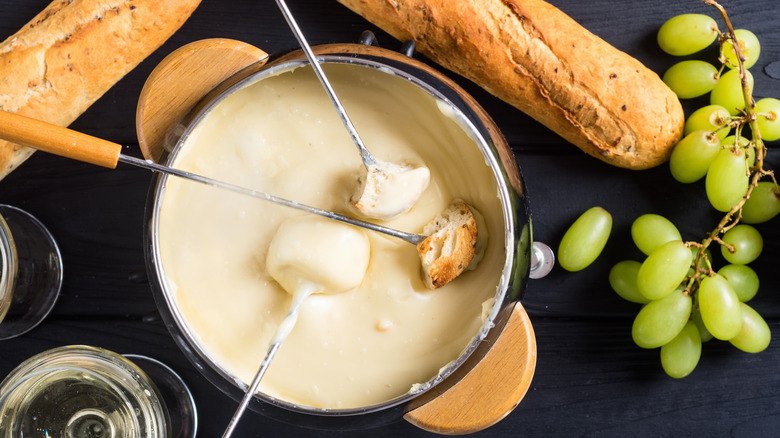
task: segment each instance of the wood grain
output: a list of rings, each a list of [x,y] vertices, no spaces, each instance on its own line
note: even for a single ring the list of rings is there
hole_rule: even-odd
[[[158,163],[167,146],[173,146],[168,140],[168,135],[174,132],[184,118],[205,95],[229,77],[248,66],[259,63],[264,64],[269,54],[249,44],[230,39],[214,38],[190,43],[176,50],[169,55],[152,71],[140,94],[136,116],[136,129],[140,147],[145,158]]]
[[[424,430],[447,435],[458,435],[474,433],[490,427],[508,415],[521,401],[531,384],[536,365],[536,342],[531,322],[522,304],[516,304],[501,334],[492,346],[486,356],[455,385],[437,398],[420,407],[406,413],[403,418]]]
[[[122,149],[121,145],[49,123],[35,119],[4,111],[0,111],[0,139],[64,157],[113,169],[116,165]]]

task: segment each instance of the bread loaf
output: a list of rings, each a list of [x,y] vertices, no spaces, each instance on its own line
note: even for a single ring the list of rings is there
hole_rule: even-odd
[[[198,5],[200,0],[56,0],[15,34],[0,44],[0,109],[21,114],[66,127],[127,73],[161,45],[182,25]],[[32,149],[0,140],[0,178],[5,176],[33,153]]]
[[[587,153],[613,165],[634,169],[652,168],[668,159],[672,148],[683,132],[684,116],[679,100],[657,75],[630,56],[618,50],[585,29],[557,8],[540,0],[338,0],[343,4],[400,40],[413,39],[423,54],[443,66],[473,81],[494,95],[526,113]]]

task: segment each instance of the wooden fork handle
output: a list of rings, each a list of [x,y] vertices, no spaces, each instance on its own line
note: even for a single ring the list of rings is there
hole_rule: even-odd
[[[15,143],[53,154],[109,168],[115,168],[121,153],[122,146],[118,144],[52,124],[17,114],[4,111],[0,111],[0,138]]]

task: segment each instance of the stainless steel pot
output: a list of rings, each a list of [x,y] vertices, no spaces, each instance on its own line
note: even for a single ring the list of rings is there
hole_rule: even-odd
[[[466,350],[441,374],[423,385],[420,390],[380,404],[352,409],[317,409],[299,406],[261,394],[255,396],[250,409],[276,419],[300,425],[318,428],[353,429],[371,427],[397,419],[412,407],[419,406],[441,394],[453,385],[487,353],[489,345],[502,331],[514,304],[521,298],[529,275],[531,240],[530,216],[522,177],[511,150],[495,124],[477,102],[455,83],[431,67],[408,56],[412,50],[409,45],[405,46],[406,55],[373,46],[371,38],[367,36],[361,44],[339,44],[318,46],[313,49],[322,62],[348,64],[375,69],[402,78],[447,104],[474,140],[490,167],[498,187],[505,227],[505,258],[499,287],[486,321]],[[147,267],[158,307],[169,330],[182,351],[207,379],[235,400],[240,400],[246,385],[214,362],[196,341],[164,280],[165,275],[160,256],[159,237],[160,208],[167,177],[159,174],[152,184],[147,204],[145,237]],[[205,98],[176,132],[184,139],[205,115],[228,95],[250,83],[307,64],[302,52],[296,51],[279,57],[265,65],[250,66],[224,82]],[[181,146],[181,141],[175,141],[162,161],[171,164]]]

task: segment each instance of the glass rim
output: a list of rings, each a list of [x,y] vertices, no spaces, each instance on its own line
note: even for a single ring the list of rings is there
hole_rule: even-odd
[[[0,323],[1,323],[10,307],[13,297],[13,291],[15,287],[15,283],[17,268],[17,259],[15,246],[10,229],[4,217],[0,213]]]
[[[12,402],[10,408],[8,404],[19,396],[18,391],[56,373],[67,371],[83,372],[106,387],[117,396],[130,411],[137,411],[131,399],[148,400],[148,407],[144,408],[150,416],[150,422],[162,437],[168,433],[170,421],[166,406],[158,389],[145,372],[130,360],[115,352],[101,348],[84,345],[69,345],[50,349],[32,356],[13,369],[0,383],[0,419],[5,410],[15,408]],[[133,397],[137,394],[143,394],[143,397]],[[143,407],[146,403],[140,403]]]

